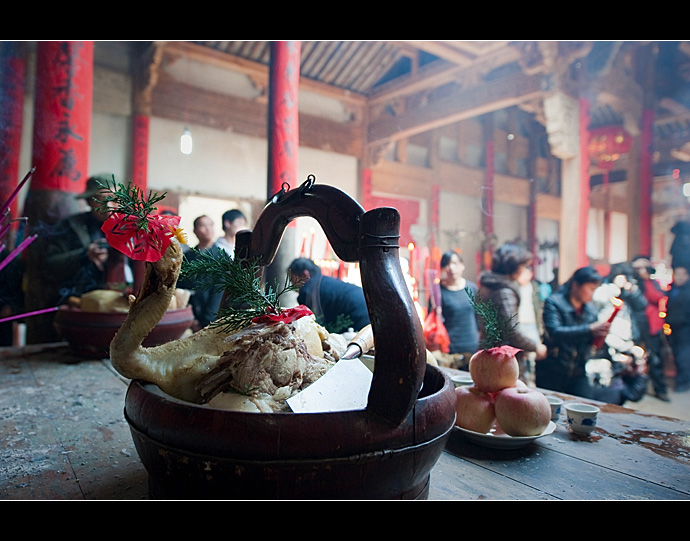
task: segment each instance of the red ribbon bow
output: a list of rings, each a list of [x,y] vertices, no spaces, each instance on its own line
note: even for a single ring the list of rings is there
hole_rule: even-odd
[[[267,314],[253,318],[252,323],[275,323],[279,322],[290,323],[304,316],[312,315],[313,313],[309,308],[303,305],[299,305],[295,307],[283,310],[278,314]]]

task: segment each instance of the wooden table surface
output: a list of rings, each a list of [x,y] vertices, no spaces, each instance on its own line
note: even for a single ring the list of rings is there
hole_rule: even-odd
[[[148,498],[147,475],[137,455],[123,412],[127,381],[115,373],[107,360],[75,360],[64,347],[40,353],[0,356],[0,434],[3,452],[0,459],[0,499],[9,500],[137,500]],[[598,425],[591,437],[575,437],[567,430],[563,415],[554,433],[518,449],[491,449],[469,441],[460,431],[454,430],[442,455],[431,473],[429,500],[471,499],[507,500],[690,500],[690,423],[683,421],[601,403]],[[560,395],[568,401],[575,397]]]

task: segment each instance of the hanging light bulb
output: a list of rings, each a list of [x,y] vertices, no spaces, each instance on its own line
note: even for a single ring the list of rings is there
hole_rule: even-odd
[[[182,153],[187,155],[191,154],[193,145],[191,133],[189,129],[185,127],[182,135],[180,141],[180,149]]]

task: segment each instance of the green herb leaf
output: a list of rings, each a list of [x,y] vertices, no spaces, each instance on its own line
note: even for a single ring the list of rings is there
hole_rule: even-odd
[[[148,230],[148,217],[153,214],[157,209],[156,204],[167,196],[167,192],[160,194],[150,191],[147,198],[142,189],[130,182],[126,186],[121,183],[117,183],[113,175],[112,187],[108,181],[103,182],[97,180],[98,184],[108,192],[102,193],[93,199],[101,203],[98,211],[105,214],[109,214],[119,213],[134,216],[138,218],[137,226],[142,229]]]
[[[513,322],[515,315],[507,319],[501,316],[498,311],[498,306],[490,300],[483,301],[479,292],[477,295],[476,300],[470,288],[464,288],[467,294],[471,303],[474,308],[477,315],[482,321],[484,330],[480,344],[480,348],[487,349],[504,345],[509,336],[514,332],[517,322]]]
[[[260,268],[258,261],[246,262],[234,259],[224,250],[203,251],[193,248],[195,258],[191,260],[185,257],[180,275],[194,281],[196,286],[202,289],[209,289],[215,292],[223,291],[225,295],[216,319],[209,326],[227,332],[231,332],[248,326],[254,318],[268,314],[279,314],[282,310],[278,300],[284,293],[298,289],[300,284],[292,285],[288,274],[282,287],[276,279],[273,287],[262,287],[259,272]]]

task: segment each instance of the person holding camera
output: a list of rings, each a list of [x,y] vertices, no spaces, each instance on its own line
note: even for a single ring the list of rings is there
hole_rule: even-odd
[[[578,268],[567,281],[544,301],[543,316],[545,332],[545,342],[548,348],[547,358],[536,364],[536,386],[542,388],[619,405],[623,405],[626,401],[637,402],[645,395],[647,384],[647,376],[633,371],[623,374],[619,384],[604,386],[593,385],[589,380],[586,370],[587,361],[593,357],[597,346],[593,346],[599,339],[603,341],[610,332],[612,324],[609,320],[599,320],[599,310],[593,301],[595,291],[600,287],[604,280],[597,270],[590,266]]]
[[[107,182],[105,177],[92,177],[88,178],[85,191],[77,197],[86,201],[91,210],[66,217],[56,224],[55,228],[44,235],[45,244],[43,273],[46,284],[53,288],[53,297],[49,302],[49,306],[63,304],[72,296],[77,297],[87,292],[99,289],[116,289],[124,292],[133,282],[132,270],[128,260],[122,253],[109,247],[101,227],[109,215],[97,211],[102,204],[97,195],[104,190],[102,185]]]

